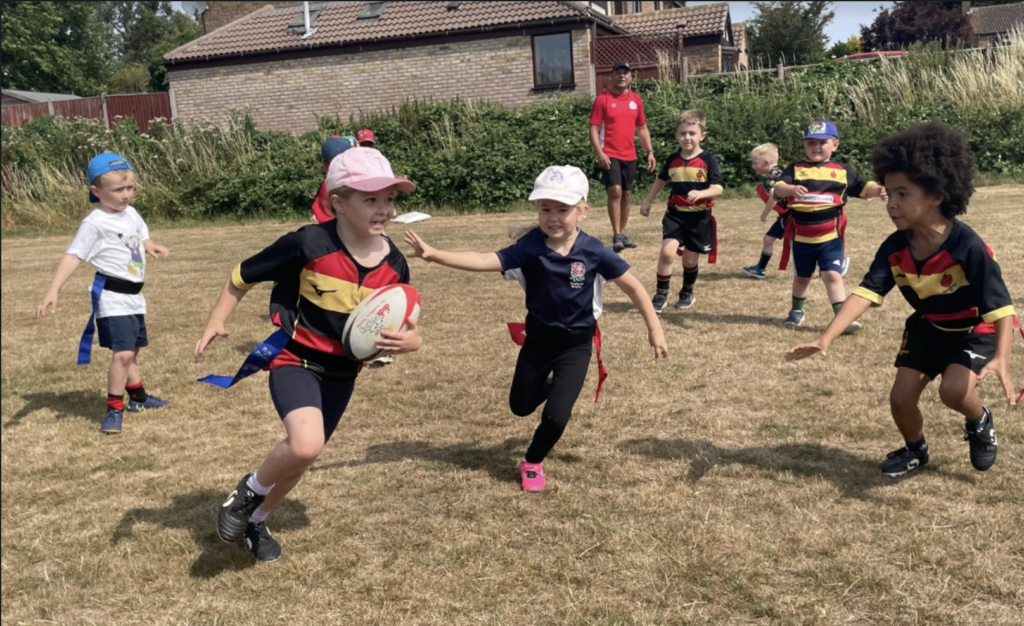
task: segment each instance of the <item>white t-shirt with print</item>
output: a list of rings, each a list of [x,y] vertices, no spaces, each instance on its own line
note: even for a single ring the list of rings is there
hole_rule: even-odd
[[[136,283],[144,282],[146,270],[144,241],[149,239],[149,231],[143,219],[132,206],[128,206],[123,212],[111,212],[97,207],[84,219],[67,252],[93,265],[97,272]],[[146,314],[146,306],[142,293],[133,295],[102,291],[96,318],[126,315]]]

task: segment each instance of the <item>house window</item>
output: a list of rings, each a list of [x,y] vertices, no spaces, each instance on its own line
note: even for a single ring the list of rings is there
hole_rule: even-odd
[[[548,88],[557,88],[567,86],[574,86],[574,69],[573,65],[571,33],[559,33],[550,35],[539,35],[533,37],[533,56],[534,86],[539,89]]]
[[[608,1],[597,1],[593,0],[589,2],[590,8],[595,11],[603,15],[608,15]]]
[[[642,1],[633,1],[629,3],[630,5],[630,14],[637,14],[642,12]]]
[[[384,11],[385,7],[388,3],[386,2],[367,2],[362,12],[358,15],[357,19],[376,19],[380,17]]]
[[[656,0],[653,4],[654,10],[655,11],[660,11],[661,9],[661,2]]]
[[[626,8],[627,3],[622,1],[614,1],[613,4],[613,15],[623,15],[627,13]]]

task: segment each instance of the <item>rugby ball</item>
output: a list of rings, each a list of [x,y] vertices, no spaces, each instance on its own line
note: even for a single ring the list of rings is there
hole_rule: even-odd
[[[342,340],[346,354],[351,358],[360,361],[370,361],[379,357],[382,352],[376,345],[382,332],[397,332],[405,328],[408,320],[418,321],[421,301],[417,289],[405,284],[393,284],[375,290],[360,301],[350,314],[343,329]]]

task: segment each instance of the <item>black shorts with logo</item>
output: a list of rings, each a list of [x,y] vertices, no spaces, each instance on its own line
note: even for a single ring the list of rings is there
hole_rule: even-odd
[[[677,239],[686,250],[703,254],[711,254],[713,247],[714,235],[711,210],[688,212],[674,211],[670,209],[666,213],[662,221],[663,239]]]
[[[634,189],[637,173],[637,160],[626,161],[614,158],[610,158],[610,168],[606,170],[601,170],[603,181],[606,187],[615,186],[621,186],[624,191],[631,191]]]
[[[902,344],[895,361],[895,367],[905,367],[920,372],[933,379],[946,370],[948,366],[955,364],[963,366],[978,374],[985,365],[989,363],[996,353],[996,342],[994,334],[977,334],[969,332],[955,332],[940,330],[921,316],[913,313],[906,321]]]

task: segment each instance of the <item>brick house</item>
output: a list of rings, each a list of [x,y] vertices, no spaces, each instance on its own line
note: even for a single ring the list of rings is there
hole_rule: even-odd
[[[672,13],[662,24],[674,31],[681,20],[687,24],[685,46],[704,56],[696,65],[706,71],[720,71],[724,46],[733,43],[727,3],[679,10],[674,2],[584,2],[531,0],[527,1],[463,1],[341,2],[310,3],[310,29],[307,33],[302,2],[208,2],[202,20],[207,34],[164,55],[176,119],[206,119],[224,126],[232,110],[247,108],[260,129],[300,132],[314,129],[317,115],[347,117],[361,112],[385,109],[412,98],[424,100],[482,99],[514,106],[539,101],[554,92],[595,93],[601,89],[594,60],[596,41],[630,35],[633,21],[642,29],[658,29],[639,19]]]
[[[615,23],[626,28],[632,35],[645,36],[666,35],[679,32],[683,38],[682,46],[683,54],[687,59],[689,74],[729,72],[747,68],[747,57],[745,28],[742,24],[732,25],[728,3],[719,3],[689,7],[667,8],[657,11],[644,11],[614,17]],[[735,40],[738,34],[741,39],[740,43]]]
[[[1009,34],[1013,29],[1024,30],[1024,2],[970,8],[970,3],[966,3],[968,21],[971,29],[971,45],[975,47],[987,47],[995,45],[1009,45]]]

